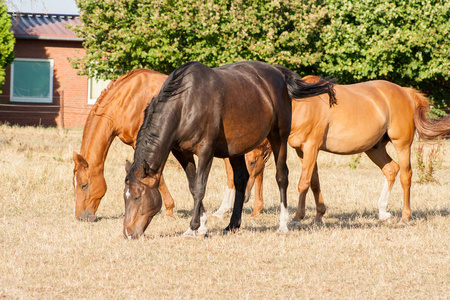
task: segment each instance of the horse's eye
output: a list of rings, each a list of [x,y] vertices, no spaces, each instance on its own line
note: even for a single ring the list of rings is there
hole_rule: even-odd
[[[256,164],[256,160],[252,161],[248,164],[251,166],[254,166]]]
[[[80,186],[82,190],[86,190],[88,186],[88,183],[84,184],[80,185]]]
[[[141,196],[138,196],[133,199],[135,202],[136,202],[140,200],[141,198]]]

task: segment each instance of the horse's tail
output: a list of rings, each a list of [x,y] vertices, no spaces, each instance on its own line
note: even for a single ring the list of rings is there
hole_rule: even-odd
[[[410,88],[404,88],[411,97],[415,100],[416,106],[414,117],[414,123],[418,134],[420,138],[427,140],[434,139],[443,136],[450,135],[450,115],[448,115],[439,119],[430,119],[427,115],[429,111],[429,100],[421,93],[414,89]]]
[[[284,76],[287,86],[290,97],[295,100],[305,98],[316,96],[326,93],[329,95],[329,101],[330,107],[335,104],[337,104],[335,95],[334,86],[336,79],[322,78],[316,82],[312,83],[308,83],[301,78],[298,74],[283,66],[277,65],[276,68],[281,71]]]

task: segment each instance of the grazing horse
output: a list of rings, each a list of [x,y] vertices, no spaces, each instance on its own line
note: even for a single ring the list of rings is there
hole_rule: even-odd
[[[305,99],[300,102],[293,101],[291,133],[288,142],[296,151],[302,161],[302,172],[298,187],[300,194],[298,208],[292,222],[298,222],[305,217],[305,202],[307,190],[311,186],[316,204],[317,213],[315,219],[315,223],[320,223],[326,210],[321,192],[316,160],[319,150],[342,155],[365,152],[372,161],[380,168],[386,179],[378,201],[379,219],[384,220],[390,218],[391,214],[386,211],[389,195],[397,175],[400,170],[400,179],[403,190],[403,206],[402,217],[399,224],[403,225],[407,223],[411,215],[410,198],[411,175],[410,150],[415,130],[422,139],[430,140],[450,133],[450,115],[439,120],[429,120],[426,115],[429,107],[429,100],[414,89],[402,87],[386,81],[371,81],[362,83],[347,85],[335,85],[336,96],[338,105],[328,108],[326,95]],[[388,141],[392,143],[398,155],[398,164],[392,160],[386,151],[386,145]],[[262,197],[255,197],[254,211],[263,207]],[[310,83],[317,82],[320,77],[312,76],[307,76],[302,79]],[[256,174],[263,171],[265,166],[255,165],[256,170],[248,170]],[[260,190],[255,193],[263,194]],[[228,173],[229,178],[233,175]]]
[[[233,213],[225,232],[237,230],[240,226],[245,190],[249,175],[246,169],[244,155],[262,143],[266,137],[270,142],[276,164],[276,177],[280,192],[281,207],[279,232],[288,233],[287,224],[289,218],[287,210],[286,193],[288,182],[288,170],[286,165],[287,141],[291,125],[292,97],[303,98],[327,92],[333,100],[333,83],[325,80],[312,84],[293,79],[295,73],[283,67],[277,68],[262,62],[240,62],[212,69],[198,62],[189,62],[172,72],[164,84],[159,94],[146,109],[144,122],[138,133],[133,165],[127,162],[126,169],[127,173],[124,190],[125,212],[123,232],[126,238],[136,238],[143,234],[153,217],[161,209],[161,197],[157,187],[168,156],[171,150],[185,171],[188,179],[190,191],[194,199],[194,207],[189,229],[183,235],[188,236],[207,235],[206,214],[202,203],[213,157],[230,158],[236,189]],[[198,169],[195,164],[194,153],[198,158]]]
[[[153,96],[158,93],[167,76],[157,72],[146,69],[138,69],[128,73],[111,82],[101,94],[92,108],[87,119],[84,129],[80,154],[73,152],[73,159],[75,163],[73,181],[76,196],[75,215],[77,220],[96,221],[95,214],[100,202],[106,191],[106,184],[103,172],[105,160],[110,146],[113,140],[117,135],[122,142],[135,148],[137,133],[144,119],[144,109],[150,102]],[[166,216],[173,217],[174,202],[162,178],[159,186],[166,208]]]

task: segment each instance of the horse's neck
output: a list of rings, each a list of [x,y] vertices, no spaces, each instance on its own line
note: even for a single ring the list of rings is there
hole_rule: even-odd
[[[102,172],[104,167],[106,156],[112,142],[117,135],[115,131],[113,121],[109,118],[105,116],[94,116],[84,130],[80,154],[84,157],[89,164],[89,169],[97,169]]]
[[[135,153],[135,160],[141,161],[145,160],[149,165],[151,170],[156,171],[162,171],[173,144],[176,137],[176,132],[178,125],[178,120],[176,116],[180,113],[175,109],[169,107],[175,104],[169,103],[157,110],[159,112],[152,116],[152,120],[146,124],[143,125],[138,135]],[[140,138],[139,135],[143,135]]]

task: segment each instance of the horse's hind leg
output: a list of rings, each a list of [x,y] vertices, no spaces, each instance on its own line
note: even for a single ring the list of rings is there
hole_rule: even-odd
[[[302,161],[302,167],[301,176],[298,185],[299,197],[299,201],[296,213],[292,221],[293,223],[297,223],[301,221],[305,216],[305,209],[306,195],[310,186],[311,186],[314,181],[314,188],[313,192],[315,197],[317,214],[316,215],[315,222],[322,223],[322,216],[326,213],[326,208],[323,202],[321,195],[319,180],[318,175],[316,162],[318,154],[318,147],[313,144],[305,144],[303,150],[296,149],[298,155]]]
[[[380,220],[385,220],[390,218],[391,214],[387,211],[387,207],[390,193],[400,168],[398,164],[390,157],[386,151],[385,144],[377,148],[373,148],[365,152],[372,161],[380,168],[386,179],[381,193],[378,201],[379,217]]]
[[[323,197],[321,191],[319,177],[318,172],[317,161],[315,164],[311,179],[311,189],[313,193],[316,205],[316,216],[314,222],[315,224],[319,225],[323,224],[322,218],[326,211],[326,207],[324,203]]]
[[[233,169],[230,163],[229,158],[225,158],[224,161],[226,169],[227,179],[227,185],[225,193],[220,207],[212,216],[218,218],[223,218],[223,215],[231,209],[234,201],[235,194],[235,190],[233,173]]]
[[[159,190],[161,193],[164,204],[166,209],[165,216],[170,218],[175,219],[174,215],[173,214],[174,205],[174,201],[166,185],[164,180],[164,176],[163,175],[160,177]]]
[[[400,168],[400,179],[403,191],[403,203],[402,218],[398,225],[407,225],[408,221],[411,216],[410,197],[410,192],[412,172],[410,160],[410,149],[412,141],[412,137],[410,141],[391,140],[396,150],[398,157]]]
[[[287,138],[281,138],[277,136],[270,135],[268,138],[273,151],[274,156],[276,165],[276,178],[278,185],[280,193],[280,223],[278,233],[287,234],[288,232],[287,224],[289,220],[289,215],[287,207],[287,198],[288,176],[289,171],[286,164],[287,156]]]
[[[234,181],[235,188],[236,192],[235,195],[235,200],[232,214],[229,225],[225,228],[224,232],[234,231],[240,227],[245,194],[245,191],[249,176],[245,163],[245,158],[243,154],[241,156],[230,158],[230,162],[233,169]]]

